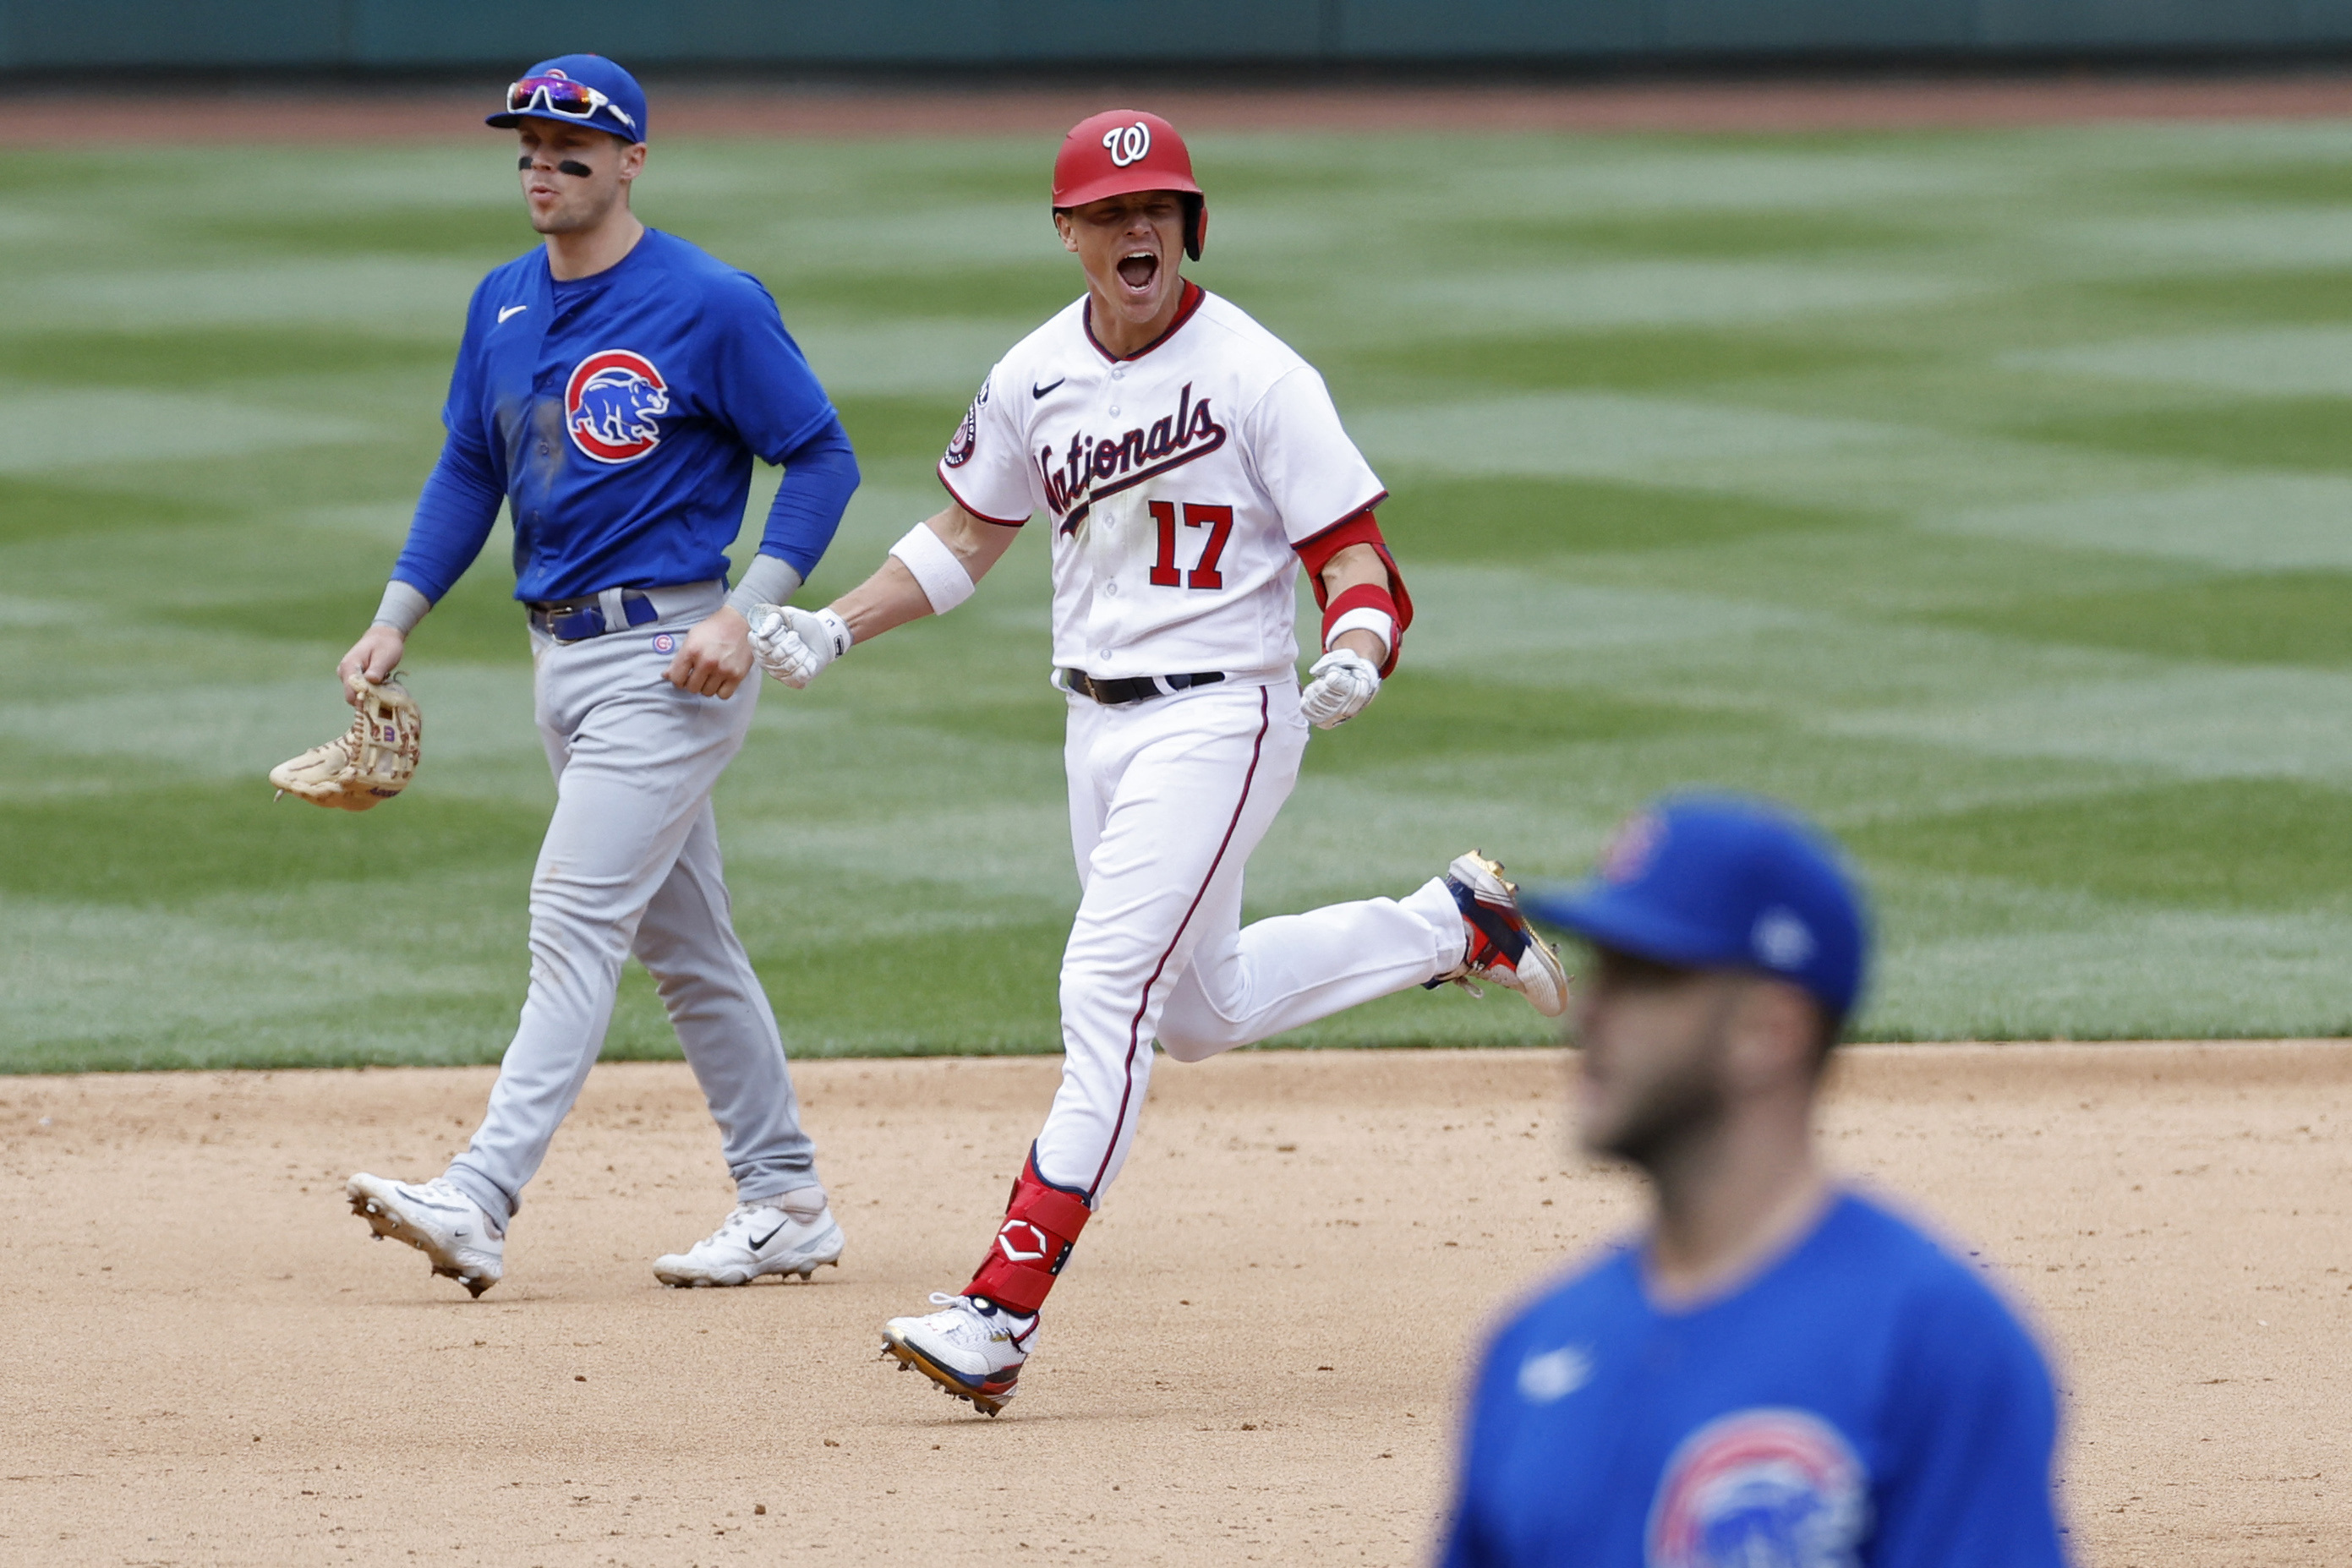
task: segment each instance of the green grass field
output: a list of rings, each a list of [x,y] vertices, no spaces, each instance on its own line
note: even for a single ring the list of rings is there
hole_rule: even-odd
[[[1773,138],[1209,137],[1196,147],[1215,218],[1202,277],[1318,362],[1394,498],[1383,514],[1421,609],[1403,669],[1362,721],[1314,742],[1298,793],[1250,870],[1258,911],[1410,888],[1474,842],[1531,879],[1580,873],[1619,815],[1662,788],[1700,782],[1766,790],[1819,814],[1852,844],[1875,893],[1885,956],[1863,1033],[1878,1038],[2336,1033],[2352,1017],[2352,123]],[[331,667],[371,611],[438,440],[437,410],[466,296],[483,270],[528,244],[501,140],[440,147],[18,152],[0,187],[0,1070],[494,1060],[521,998],[525,882],[552,793],[537,742],[505,535],[415,638],[409,669],[428,716],[426,767],[409,796],[363,818],[271,802],[264,770],[344,722]],[[1074,897],[1046,655],[1043,547],[1025,541],[964,612],[860,650],[805,695],[773,687],[719,800],[740,925],[798,1053],[1054,1050],[1053,972]],[[643,214],[763,277],[838,400],[868,478],[806,602],[846,587],[938,497],[929,466],[989,362],[1077,287],[1043,211],[1047,141],[662,144],[639,191]],[[1546,1037],[1516,1000],[1415,992],[1334,1020],[1289,1043],[1494,1043]],[[675,1051],[644,976],[632,974],[608,1055]]]

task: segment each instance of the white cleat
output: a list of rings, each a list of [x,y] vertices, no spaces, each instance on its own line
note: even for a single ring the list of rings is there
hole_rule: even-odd
[[[348,1180],[345,1190],[353,1212],[365,1219],[378,1239],[395,1239],[427,1253],[434,1274],[457,1280],[477,1299],[502,1278],[503,1235],[477,1203],[444,1177],[423,1184],[406,1184],[361,1172]]]
[[[1478,996],[1474,980],[1486,980],[1521,993],[1543,1017],[1557,1018],[1566,1010],[1569,998],[1568,975],[1557,952],[1530,928],[1517,904],[1517,886],[1502,878],[1503,867],[1475,850],[1453,860],[1444,879],[1461,911],[1466,930],[1465,960],[1457,969],[1429,983],[1433,987],[1452,981]]]
[[[933,1292],[929,1299],[940,1310],[925,1315],[896,1318],[886,1322],[884,1354],[897,1357],[902,1369],[919,1370],[952,1396],[971,1402],[979,1412],[994,1417],[1016,1394],[1019,1372],[1034,1345],[1039,1316],[1019,1317],[997,1306],[965,1296]]]
[[[767,1274],[796,1274],[806,1281],[819,1266],[837,1265],[844,1248],[843,1232],[826,1207],[805,1219],[765,1202],[737,1207],[716,1231],[684,1253],[666,1255],[654,1261],[654,1273],[663,1284],[674,1287],[740,1286]]]

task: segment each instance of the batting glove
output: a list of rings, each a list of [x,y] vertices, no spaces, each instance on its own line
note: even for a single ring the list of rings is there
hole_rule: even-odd
[[[756,661],[770,676],[794,689],[805,688],[819,673],[849,647],[853,639],[845,622],[831,610],[812,612],[790,606],[768,606],[757,611],[751,620],[751,640]]]
[[[1349,649],[1336,649],[1325,654],[1309,668],[1310,682],[1301,693],[1300,704],[1302,715],[1318,728],[1331,729],[1358,715],[1373,699],[1382,683],[1374,664]]]

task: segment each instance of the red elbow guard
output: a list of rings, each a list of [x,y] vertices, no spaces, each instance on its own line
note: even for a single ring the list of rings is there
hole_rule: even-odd
[[[1307,572],[1309,585],[1318,605],[1324,608],[1326,631],[1337,616],[1361,605],[1375,604],[1391,613],[1393,630],[1386,660],[1379,673],[1384,680],[1396,667],[1404,633],[1412,622],[1413,610],[1406,586],[1381,534],[1374,513],[1369,507],[1294,547]],[[1386,567],[1389,580],[1385,591],[1374,585],[1362,585],[1345,591],[1333,601],[1321,579],[1321,571],[1339,551],[1354,544],[1370,544]],[[1356,597],[1363,594],[1380,594],[1379,600]]]
[[[1013,1186],[1003,1220],[982,1263],[962,1294],[983,1298],[1021,1316],[1035,1313],[1043,1303],[1092,1211],[1078,1195],[1047,1184],[1037,1172],[1033,1150]]]

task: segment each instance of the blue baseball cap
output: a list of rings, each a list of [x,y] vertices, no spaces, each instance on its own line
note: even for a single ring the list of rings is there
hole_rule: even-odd
[[[1739,795],[1670,796],[1644,809],[1622,825],[1594,877],[1576,885],[1520,898],[1528,915],[1599,946],[1653,961],[1688,968],[1748,968],[1786,979],[1811,994],[1834,1019],[1849,1015],[1862,989],[1869,937],[1859,891],[1828,837],[1781,807]]]
[[[591,54],[572,54],[540,62],[509,87],[505,109],[486,118],[487,125],[509,129],[526,117],[600,130],[631,143],[647,141],[647,115],[644,92],[631,74],[611,59]]]

